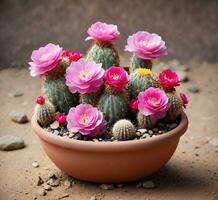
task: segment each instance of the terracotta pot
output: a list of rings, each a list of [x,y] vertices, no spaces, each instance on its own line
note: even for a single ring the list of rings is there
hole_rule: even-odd
[[[110,142],[102,142],[82,141],[60,137],[50,133],[40,127],[37,122],[34,115],[32,119],[32,127],[34,131],[38,136],[46,153],[53,162],[63,171],[69,175],[82,180],[105,183],[120,182],[133,181],[150,175],[159,170],[171,157],[176,149],[181,135],[183,135],[187,129],[188,125],[188,120],[186,114],[182,113],[180,124],[174,129],[164,134],[156,136],[151,138],[138,140]]]

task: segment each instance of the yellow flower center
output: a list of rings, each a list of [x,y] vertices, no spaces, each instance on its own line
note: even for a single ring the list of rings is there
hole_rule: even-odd
[[[143,40],[139,42],[145,47],[147,47],[148,43],[148,41],[143,41]]]
[[[83,70],[85,71],[81,71],[79,75],[80,78],[83,79],[81,78],[85,78],[89,75],[89,71],[87,70]]]
[[[151,74],[151,70],[146,68],[140,68],[136,69],[137,73],[142,76],[150,75]]]
[[[85,114],[80,117],[80,122],[85,123],[89,120],[89,116]]]
[[[112,74],[113,80],[117,80],[121,77],[117,74],[113,74],[113,76]]]

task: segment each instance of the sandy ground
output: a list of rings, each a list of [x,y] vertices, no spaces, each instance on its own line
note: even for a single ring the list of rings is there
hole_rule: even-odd
[[[206,199],[211,200],[218,200],[218,148],[210,145],[207,141],[214,137],[218,137],[218,110],[215,104],[218,100],[218,86],[217,82],[218,76],[218,64],[198,63],[190,63],[191,69],[188,73],[190,77],[190,81],[184,84],[181,89],[188,93],[190,101],[187,112],[190,122],[189,129],[182,138],[178,148],[173,157],[161,171],[151,177],[157,187],[151,190],[139,188],[136,188],[136,183],[125,184],[123,188],[119,188],[109,191],[101,190],[98,184],[94,184],[80,181],[76,181],[72,187],[67,189],[63,184],[49,192],[43,198],[37,194],[39,186],[36,186],[37,175],[46,176],[49,172],[61,173],[46,156],[41,147],[38,139],[31,130],[30,123],[21,125],[10,121],[8,114],[11,110],[25,111],[30,119],[31,117],[34,105],[34,98],[40,94],[40,79],[30,77],[27,69],[23,68],[7,69],[0,71],[0,89],[1,93],[0,100],[0,108],[1,112],[0,119],[0,134],[12,134],[20,136],[25,140],[26,148],[20,150],[8,152],[0,152],[0,200],[31,200],[37,197],[37,199],[52,200],[57,199],[66,193],[70,196],[64,199],[86,200],[97,194],[106,200],[130,199],[145,200],[161,199],[165,200],[185,200],[189,199],[196,200]],[[192,85],[197,85],[201,91],[196,94],[192,94],[186,90]],[[15,98],[7,96],[11,92],[22,92],[24,96]],[[40,168],[33,168],[32,164],[35,160],[40,164]]]

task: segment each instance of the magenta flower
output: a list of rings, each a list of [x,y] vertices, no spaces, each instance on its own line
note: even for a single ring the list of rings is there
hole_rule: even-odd
[[[89,36],[85,39],[86,41],[92,39],[96,41],[103,42],[111,42],[116,41],[120,33],[116,25],[99,22],[95,22],[97,23],[92,24],[90,28],[89,28],[87,32]]]
[[[69,57],[70,60],[75,62],[76,61],[77,61],[84,56],[78,51],[73,51],[71,52],[67,50],[64,50],[62,55],[65,56]]]
[[[189,101],[188,100],[188,96],[187,98],[186,94],[182,93],[180,93],[180,97],[183,103],[184,108],[186,108],[186,104],[187,105]]]
[[[163,71],[159,74],[159,82],[161,86],[165,89],[170,91],[175,90],[174,88],[175,86],[179,86],[180,84],[180,80],[178,75],[177,74],[177,73],[170,69],[167,69]]]
[[[71,92],[74,93],[78,92],[81,94],[86,94],[98,92],[103,82],[104,70],[101,66],[101,64],[97,64],[93,61],[89,61],[83,58],[76,62],[72,62],[70,66],[67,68],[65,76],[66,82],[66,84]]]
[[[44,75],[48,72],[56,67],[60,60],[62,55],[62,49],[59,45],[55,45],[51,43],[50,43],[45,46],[46,47],[41,47],[37,50],[34,50],[32,53],[31,58],[32,62],[29,62],[30,68],[29,66],[31,76],[39,76]]]
[[[168,54],[167,51],[167,47],[166,49],[165,43],[160,36],[156,34],[143,31],[140,31],[128,37],[127,44],[125,47],[125,51],[127,51],[135,53],[137,57],[138,57],[145,60],[150,60],[155,58],[164,56]]]
[[[61,124],[65,124],[66,122],[66,115],[63,113],[60,113],[56,114],[55,118],[57,122],[59,122]]]
[[[105,73],[104,75],[104,79],[107,85],[114,87],[114,88],[118,91],[124,90],[123,89],[129,81],[130,80],[128,74],[123,67],[119,67],[113,66],[109,68],[108,68]]]
[[[160,119],[165,117],[166,113],[169,108],[168,98],[163,90],[156,88],[151,87],[149,88],[143,92],[140,92],[138,98],[139,103],[138,106],[140,112],[146,116],[150,116],[155,119]]]
[[[69,131],[74,132],[79,132],[83,135],[87,135],[91,137],[95,137],[96,136],[104,133],[106,129],[106,121],[104,120],[102,112],[101,112],[96,108],[89,104],[81,104],[77,106],[72,108],[71,108],[67,116],[67,120],[68,124],[67,127]]]
[[[139,103],[138,99],[133,99],[129,102],[129,106],[132,112],[137,112],[138,110],[138,103]]]

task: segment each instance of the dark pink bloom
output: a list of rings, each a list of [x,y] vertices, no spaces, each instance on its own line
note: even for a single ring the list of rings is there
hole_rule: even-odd
[[[70,60],[75,62],[76,61],[77,61],[84,56],[78,51],[74,51],[70,52],[71,51],[64,50],[62,55],[65,56],[69,57]]]
[[[42,96],[38,96],[36,100],[36,103],[42,105],[45,103],[45,98]]]
[[[123,67],[119,67],[113,66],[109,68],[108,68],[105,73],[104,75],[104,79],[107,85],[114,87],[114,88],[118,91],[124,90],[123,89],[129,81],[130,80],[128,74]]]
[[[138,108],[141,113],[146,116],[150,116],[155,119],[159,119],[164,118],[169,108],[168,98],[163,90],[156,88],[151,87],[149,88],[143,92],[140,92],[138,97],[139,105],[138,103]]]
[[[175,87],[180,85],[180,80],[178,75],[177,74],[177,73],[170,69],[167,69],[163,71],[159,74],[159,82],[162,87],[167,90],[174,90],[174,86]]]
[[[186,105],[187,105],[189,101],[188,100],[188,96],[187,98],[186,94],[182,93],[180,93],[180,96],[183,103],[183,105],[186,109]]]
[[[131,107],[132,112],[137,112],[138,110],[138,102],[139,104],[138,99],[132,99],[129,103],[130,109]]]
[[[60,122],[58,123],[62,124],[66,123],[66,115],[63,113],[60,113],[56,114],[55,118],[57,122]]]

